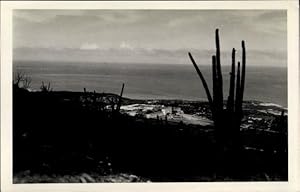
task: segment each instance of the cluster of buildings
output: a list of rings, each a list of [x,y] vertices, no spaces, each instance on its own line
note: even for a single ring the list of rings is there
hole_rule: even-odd
[[[182,122],[186,124],[191,124],[207,126],[205,125],[211,125],[213,122],[203,115],[195,114],[187,114],[179,107],[168,106],[157,104],[131,104],[133,105],[129,105],[121,106],[121,112],[125,113],[131,116],[137,116],[144,117],[150,119],[162,119],[175,122]]]

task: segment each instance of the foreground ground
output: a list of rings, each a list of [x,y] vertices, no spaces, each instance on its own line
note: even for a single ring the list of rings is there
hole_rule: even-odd
[[[273,104],[252,101],[244,102],[244,117],[240,132],[241,148],[236,154],[218,151],[211,116],[206,102],[173,100],[133,100],[123,98],[121,109],[117,111],[118,96],[111,94],[64,92],[31,92],[19,90],[14,90],[13,117],[13,159],[14,183],[65,182],[125,182],[218,181],[287,180],[287,111],[281,107]]]

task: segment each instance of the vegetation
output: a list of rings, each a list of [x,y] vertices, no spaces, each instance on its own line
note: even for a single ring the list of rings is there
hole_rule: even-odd
[[[44,83],[43,81],[42,84],[40,88],[41,92],[48,92],[52,91],[52,89],[50,85],[50,82],[49,82],[47,87]]]
[[[30,88],[31,83],[32,79],[29,77],[20,72],[19,72],[15,74],[14,73],[13,87],[16,88],[25,89],[25,90],[29,88]]]
[[[229,94],[227,102],[227,107],[228,108],[224,109],[223,98],[223,84],[221,67],[220,52],[219,32],[217,28],[215,32],[216,38],[216,54],[212,56],[213,84],[213,98],[212,98],[206,82],[191,53],[188,54],[201,80],[206,92],[207,97],[209,102],[213,120],[219,144],[223,145],[223,147],[239,147],[238,141],[241,122],[243,115],[242,105],[243,101],[243,96],[245,83],[246,57],[245,43],[246,42],[242,41],[242,70],[240,70],[240,62],[238,62],[237,71],[237,75],[235,75],[235,48],[232,49],[232,63],[230,75],[230,83]],[[235,76],[237,77],[235,81]]]

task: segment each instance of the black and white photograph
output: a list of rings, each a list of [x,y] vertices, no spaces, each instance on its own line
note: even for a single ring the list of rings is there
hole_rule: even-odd
[[[12,184],[72,183],[152,183],[263,182],[289,182],[289,142],[288,71],[290,66],[288,62],[288,10],[281,9],[127,9],[34,9],[12,9],[12,69],[11,73],[12,107],[11,148],[12,152]]]

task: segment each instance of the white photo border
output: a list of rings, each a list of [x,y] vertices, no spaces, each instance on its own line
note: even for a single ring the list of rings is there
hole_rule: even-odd
[[[1,4],[1,191],[12,191],[29,192],[40,191],[71,191],[76,192],[87,191],[91,192],[96,191],[120,191],[124,192],[139,191],[171,191],[175,192],[184,191],[271,191],[300,191],[299,181],[300,177],[300,144],[299,140],[300,136],[298,115],[300,115],[299,100],[299,14],[299,5],[297,0],[287,0],[285,1],[2,1]],[[235,10],[287,10],[288,44],[288,160],[288,182],[207,182],[175,183],[119,183],[115,184],[109,183],[83,184],[13,184],[12,179],[12,49],[12,11],[15,9],[118,9],[175,9],[224,10],[228,9]]]

